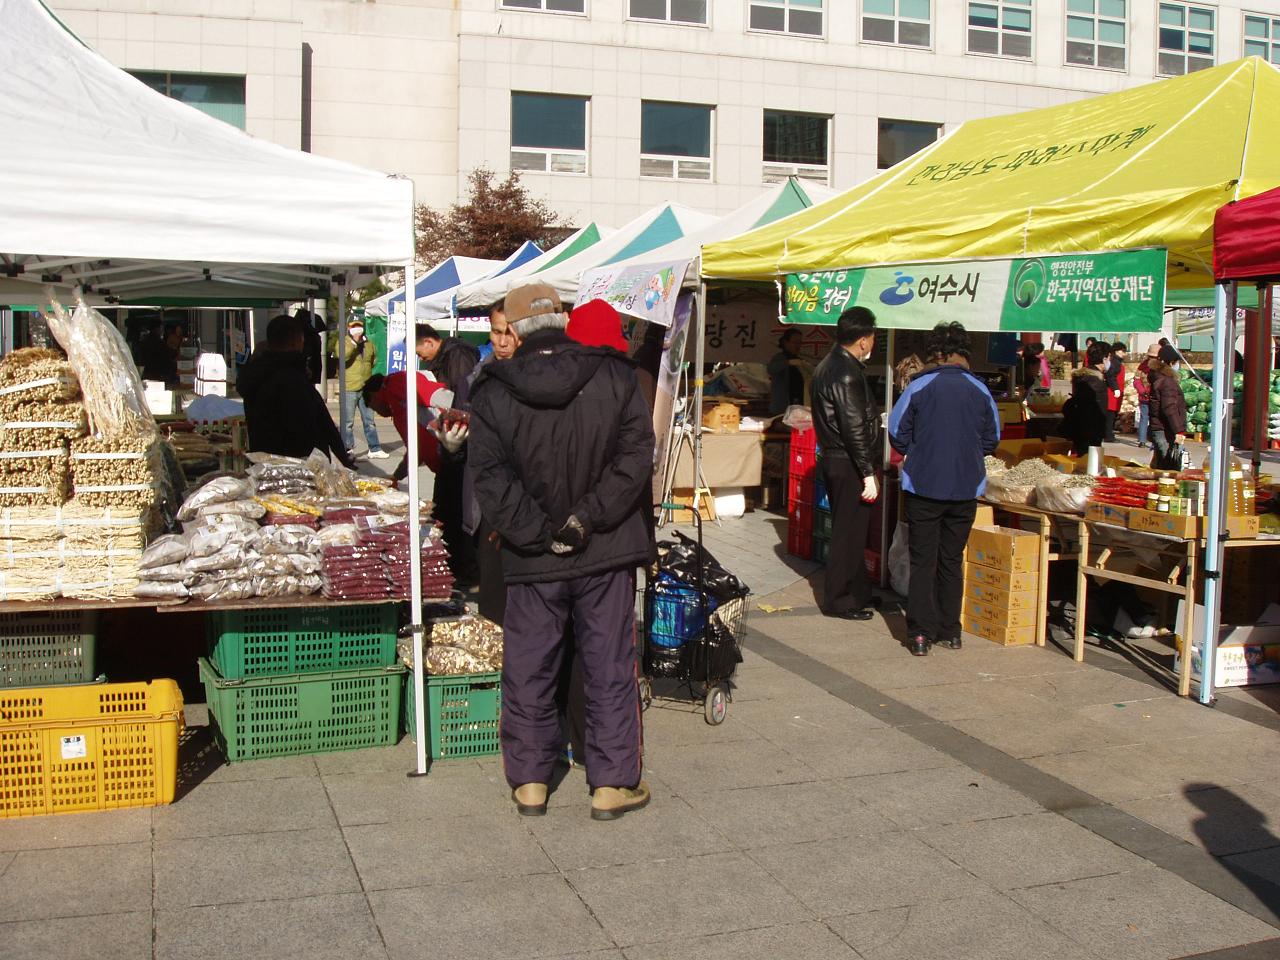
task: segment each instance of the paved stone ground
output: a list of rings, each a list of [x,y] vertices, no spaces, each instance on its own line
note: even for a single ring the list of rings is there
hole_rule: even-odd
[[[612,824],[591,823],[582,773],[569,772],[541,820],[515,816],[497,760],[439,762],[426,779],[408,779],[414,746],[223,765],[209,746],[203,705],[191,704],[179,799],[170,807],[0,822],[0,957],[10,960],[269,958],[580,958],[584,960],[776,960],[1130,960],[1208,956],[1226,960],[1280,958],[1280,701],[1269,691],[1237,691],[1213,711],[1176,697],[1124,658],[1097,648],[1078,666],[1056,647],[1003,649],[971,638],[963,650],[911,659],[896,641],[905,627],[892,605],[868,624],[835,623],[819,615],[809,579],[817,566],[782,556],[783,518],[757,513],[706,528],[709,548],[781,612],[752,611],[747,649],[726,723],[707,727],[696,704],[657,700],[646,716],[646,774],[655,795],[650,809]],[[368,473],[390,472],[395,459],[368,464]]]

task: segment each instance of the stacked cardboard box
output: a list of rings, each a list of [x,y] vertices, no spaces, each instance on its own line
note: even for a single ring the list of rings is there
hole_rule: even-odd
[[[1035,642],[1040,605],[1038,593],[1040,552],[1039,535],[1032,533],[987,525],[974,526],[970,536],[966,554],[962,624],[966,632],[1006,646],[1031,644]]]

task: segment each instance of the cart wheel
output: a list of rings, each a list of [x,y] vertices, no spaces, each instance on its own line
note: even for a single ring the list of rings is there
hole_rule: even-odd
[[[704,718],[706,723],[710,725],[720,725],[726,717],[728,704],[727,690],[723,684],[717,684],[709,689],[704,699]]]
[[[642,710],[647,710],[652,703],[653,697],[651,681],[646,677],[639,678],[639,690]]]

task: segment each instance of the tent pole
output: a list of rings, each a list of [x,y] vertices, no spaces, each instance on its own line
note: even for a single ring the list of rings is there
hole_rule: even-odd
[[[425,776],[427,772],[426,746],[428,735],[425,710],[424,667],[422,660],[423,621],[422,612],[421,539],[419,489],[419,468],[417,392],[418,360],[412,349],[415,315],[406,315],[406,398],[406,452],[408,467],[410,578],[410,620],[409,631],[413,653],[413,680],[415,695],[415,728],[417,732],[415,746],[416,768],[409,776]],[[415,264],[411,258],[406,264],[406,292],[416,289]],[[406,293],[406,308],[412,302]]]
[[[346,363],[348,340],[346,329],[346,305],[345,301],[346,291],[345,283],[337,285],[335,289],[336,303],[335,313],[337,318],[336,329],[338,348],[338,368],[336,373],[338,384],[339,418],[340,435],[345,438],[348,430],[354,426],[349,422],[346,407]],[[327,362],[328,352],[322,343],[322,392],[327,402]]]
[[[695,487],[692,506],[695,511],[699,509],[699,489],[697,485],[702,475],[702,443],[701,436],[703,412],[703,402],[706,314],[706,302],[707,290],[705,281],[699,280],[696,310],[694,369],[691,383],[694,390],[694,415],[692,425],[694,444],[694,471]],[[699,257],[697,275],[701,276],[701,262]]]
[[[1204,597],[1205,615],[1201,620],[1201,675],[1198,701],[1207,705],[1213,701],[1215,659],[1220,616],[1225,500],[1229,482],[1229,455],[1232,405],[1231,342],[1236,296],[1235,284],[1220,283],[1215,286],[1214,342],[1212,379],[1213,395],[1210,428],[1210,465],[1204,562]],[[1183,655],[1190,656],[1192,639],[1187,637],[1188,646]],[[1187,577],[1194,577],[1195,570],[1187,570]]]

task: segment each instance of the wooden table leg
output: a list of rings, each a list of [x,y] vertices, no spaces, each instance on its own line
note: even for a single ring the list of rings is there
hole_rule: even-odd
[[[1073,657],[1076,662],[1084,661],[1086,625],[1088,579],[1083,569],[1089,564],[1090,533],[1087,523],[1081,519],[1079,523],[1079,552],[1076,597],[1076,616]]]
[[[1194,639],[1196,592],[1197,541],[1189,539],[1187,549],[1187,560],[1185,578],[1186,591],[1184,597],[1184,612],[1182,628],[1182,652],[1179,679],[1179,695],[1185,697],[1190,695],[1192,676],[1192,651]]]
[[[1048,595],[1049,563],[1051,526],[1047,515],[1041,514],[1039,518],[1040,522],[1040,542],[1038,588],[1038,617],[1035,644],[1042,647],[1046,645],[1047,633]]]

